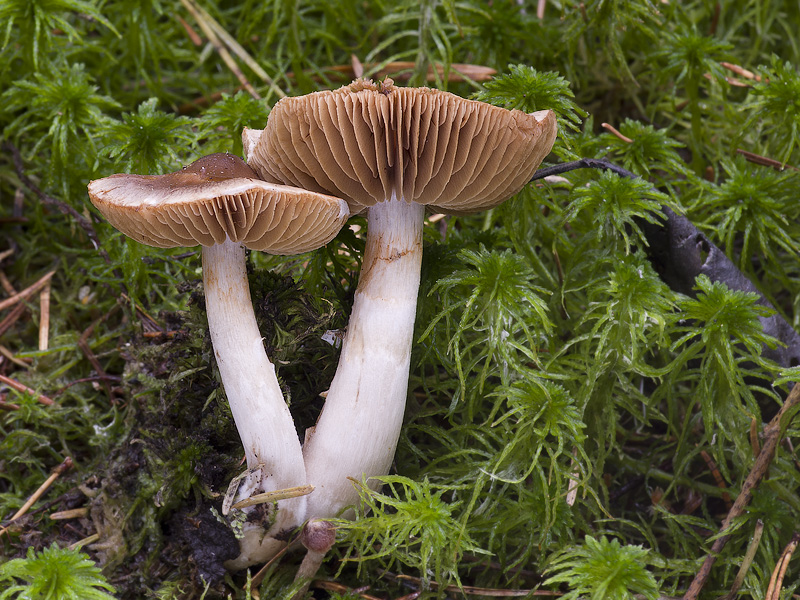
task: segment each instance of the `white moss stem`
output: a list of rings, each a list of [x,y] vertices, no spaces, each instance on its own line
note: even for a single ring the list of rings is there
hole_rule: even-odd
[[[228,241],[223,244],[202,248],[203,275],[209,330],[220,375],[245,452],[248,469],[262,467],[243,482],[240,488],[240,499],[257,493],[274,491],[307,484],[306,472],[301,449],[292,418],[279,387],[274,367],[267,357],[253,310],[246,271],[245,250],[240,244]],[[303,496],[279,501],[274,523],[248,522],[245,527],[245,536],[241,543],[242,554],[226,566],[233,569],[266,561],[285,544],[272,537],[279,532],[300,525],[305,519],[307,499]]]
[[[356,479],[387,474],[393,458],[402,423],[405,405],[422,254],[423,206],[392,199],[369,207],[366,247],[352,311],[337,370],[315,429],[303,448],[309,482],[315,489],[308,497],[308,517],[324,518],[334,516],[343,508],[358,503],[358,494],[348,477]]]

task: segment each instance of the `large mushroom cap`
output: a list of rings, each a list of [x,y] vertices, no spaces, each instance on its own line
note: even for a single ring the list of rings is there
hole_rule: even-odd
[[[342,227],[349,215],[347,205],[343,200],[326,195],[263,181],[243,160],[231,154],[214,154],[202,158],[178,172],[157,176],[119,174],[90,182],[88,190],[91,201],[111,224],[126,235],[141,243],[164,248],[186,246],[219,244],[229,240],[241,243],[249,248],[276,254],[298,254],[318,248],[330,241]]]
[[[357,80],[350,85],[336,90],[283,99],[272,108],[265,131],[245,130],[245,141],[249,164],[265,179],[339,196],[347,200],[354,212],[393,197],[428,205],[450,213],[467,213],[491,208],[520,190],[529,180],[554,143],[557,130],[555,116],[551,110],[528,114],[515,110],[507,110],[433,89],[395,87],[389,79],[379,85],[366,80]]]

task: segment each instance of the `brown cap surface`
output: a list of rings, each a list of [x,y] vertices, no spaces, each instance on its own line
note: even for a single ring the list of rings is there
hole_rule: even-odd
[[[357,79],[351,85],[335,90],[282,99],[272,108],[265,131],[259,136],[257,130],[248,130],[245,135],[249,163],[263,178],[338,196],[348,200],[354,213],[393,196],[427,205],[445,212],[463,214],[491,208],[517,192],[527,183],[554,143],[557,131],[555,115],[550,110],[527,114],[517,110],[507,110],[433,89],[395,87],[390,79],[379,84]]]
[[[278,254],[298,254],[318,248],[330,241],[340,230],[349,215],[346,203],[338,198],[263,181],[241,158],[228,154],[214,154],[203,158],[177,172],[159,176],[117,174],[89,183],[89,195],[92,202],[112,225],[126,235],[141,243],[164,248],[171,247],[218,244],[230,239],[252,249]]]

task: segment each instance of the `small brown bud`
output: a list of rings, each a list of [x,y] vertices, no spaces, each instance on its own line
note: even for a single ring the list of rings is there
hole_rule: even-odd
[[[300,537],[301,543],[309,550],[313,552],[325,553],[332,547],[335,542],[335,526],[330,522],[318,519],[311,519],[304,527]]]

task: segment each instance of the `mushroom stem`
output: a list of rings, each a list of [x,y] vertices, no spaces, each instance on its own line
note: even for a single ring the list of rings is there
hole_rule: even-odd
[[[366,247],[352,311],[337,370],[329,390],[323,411],[312,434],[303,447],[309,481],[316,489],[308,498],[308,516],[318,518],[333,517],[344,508],[358,503],[358,494],[348,477],[357,479],[387,474],[393,458],[402,423],[405,405],[422,254],[423,206],[393,198],[369,207]]]
[[[203,276],[209,329],[219,371],[235,423],[244,447],[248,469],[256,470],[241,484],[239,498],[246,498],[253,494],[278,490],[307,484],[306,471],[299,441],[291,415],[285,402],[272,364],[267,357],[252,306],[246,270],[245,249],[238,243],[227,240],[221,244],[202,247]],[[245,525],[240,556],[226,565],[234,569],[267,560],[285,545],[271,534],[299,526],[305,518],[307,498],[302,496],[278,501],[274,521],[266,523],[248,521]]]

